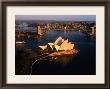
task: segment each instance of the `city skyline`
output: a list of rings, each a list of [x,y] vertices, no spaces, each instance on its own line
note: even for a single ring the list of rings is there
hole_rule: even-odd
[[[96,15],[16,15],[15,18],[15,20],[50,20],[63,21],[96,21]]]

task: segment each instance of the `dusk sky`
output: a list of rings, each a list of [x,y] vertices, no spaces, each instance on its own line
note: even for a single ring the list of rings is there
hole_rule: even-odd
[[[15,18],[17,20],[50,20],[63,21],[96,21],[96,15],[16,15]]]

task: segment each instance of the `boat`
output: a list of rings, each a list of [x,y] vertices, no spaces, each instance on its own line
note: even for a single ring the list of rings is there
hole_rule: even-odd
[[[17,41],[16,44],[25,44],[27,42],[23,41]]]

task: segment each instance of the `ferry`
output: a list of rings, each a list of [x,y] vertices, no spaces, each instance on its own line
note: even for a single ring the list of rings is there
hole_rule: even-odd
[[[27,42],[21,41],[17,41],[16,44],[25,44]]]

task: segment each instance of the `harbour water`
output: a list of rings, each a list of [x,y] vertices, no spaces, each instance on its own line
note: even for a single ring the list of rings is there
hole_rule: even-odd
[[[75,44],[75,47],[78,51],[79,52],[75,55],[67,55],[59,57],[51,57],[52,60],[48,60],[50,59],[47,57],[42,60],[35,61],[38,59],[34,59],[36,60],[30,62],[30,67],[29,67],[31,71],[29,74],[38,75],[95,75],[96,73],[96,39],[87,35],[87,34],[80,31],[62,31],[58,31],[52,30],[47,32],[43,35],[44,36],[34,39],[20,38],[16,38],[16,41],[20,40],[21,41],[25,41],[26,43],[27,44],[20,45],[16,45],[16,52],[20,50],[31,50],[30,53],[31,54],[37,55],[39,54],[35,51],[39,45],[45,45],[50,42],[54,42],[59,36],[64,37],[62,38],[67,39],[71,42]],[[17,64],[19,59],[16,55],[16,62]],[[21,59],[20,64],[21,62],[23,66],[27,64],[23,64],[24,62],[23,63]],[[18,72],[15,74],[19,74]],[[17,66],[16,69],[17,71]]]

